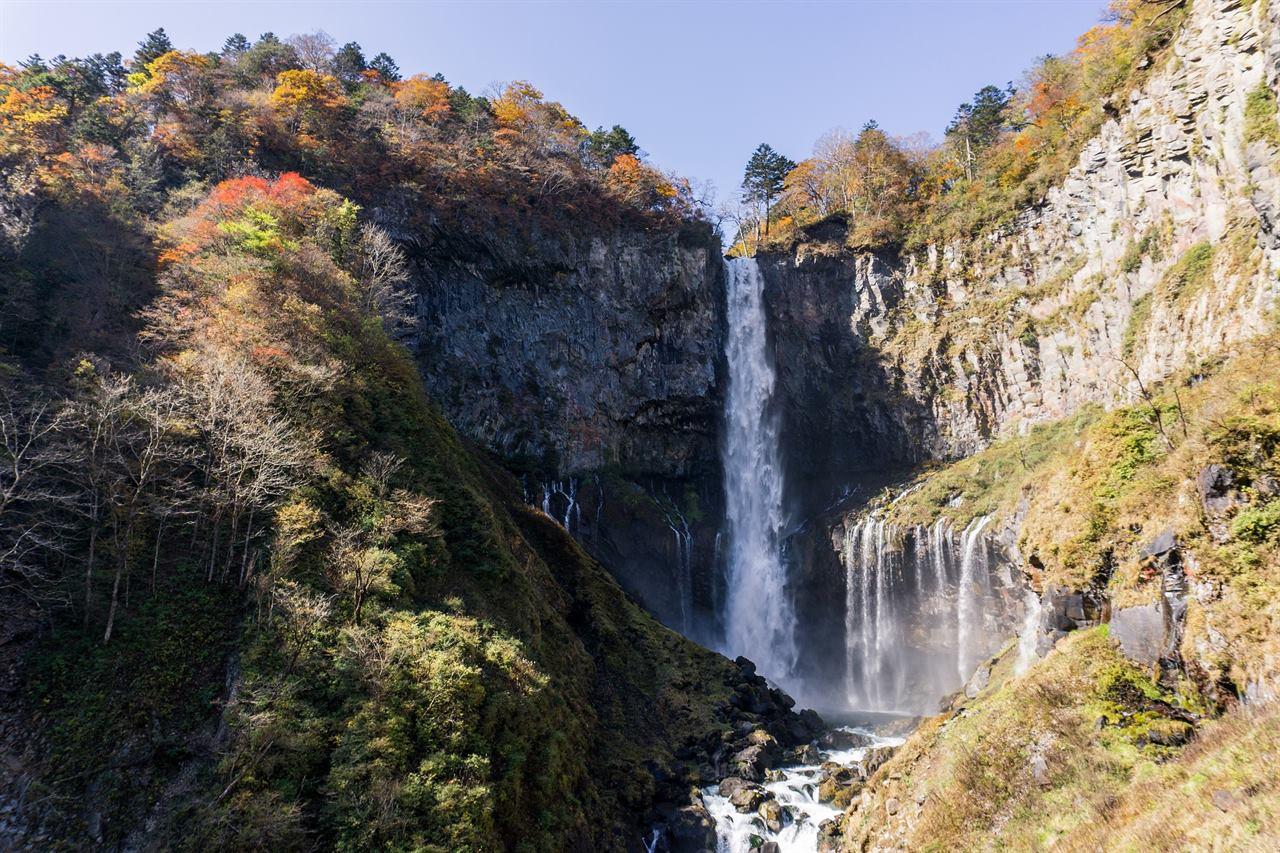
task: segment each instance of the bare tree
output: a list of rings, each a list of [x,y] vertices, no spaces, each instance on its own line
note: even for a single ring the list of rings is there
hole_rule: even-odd
[[[202,500],[206,506],[210,535],[206,578],[211,581],[217,573],[218,557],[223,556],[220,578],[227,579],[238,553],[240,560],[240,583],[248,580],[253,542],[264,530],[263,519],[279,500],[299,483],[314,456],[313,442],[273,409],[271,387],[247,362],[211,351],[197,369],[179,377],[180,391],[186,416],[198,440],[197,464],[203,476]]]
[[[51,450],[66,418],[60,405],[44,397],[27,397],[7,385],[0,385],[0,589],[18,593],[38,606],[44,604],[55,587],[55,580],[49,568],[50,559],[63,551],[67,533],[64,509],[67,495],[56,480],[55,457]]]
[[[361,226],[357,252],[357,273],[361,288],[361,308],[371,315],[381,318],[385,329],[390,333],[410,330],[417,322],[413,311],[416,295],[408,285],[407,263],[403,252],[383,230],[372,224],[366,223]]]
[[[318,73],[333,73],[333,62],[336,52],[336,43],[333,38],[321,30],[310,33],[292,35],[287,40],[287,44],[294,48],[301,66],[305,69]]]

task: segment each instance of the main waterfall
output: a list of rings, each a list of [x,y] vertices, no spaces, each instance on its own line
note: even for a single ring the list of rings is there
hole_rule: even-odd
[[[786,573],[781,551],[783,527],[783,478],[779,447],[779,417],[773,402],[776,374],[767,339],[762,277],[754,258],[737,258],[726,262],[728,332],[726,342],[728,382],[723,460],[728,541],[725,613],[725,649],[731,655],[743,654],[757,663],[762,674],[781,681],[793,670],[796,660],[793,607],[786,589]]]

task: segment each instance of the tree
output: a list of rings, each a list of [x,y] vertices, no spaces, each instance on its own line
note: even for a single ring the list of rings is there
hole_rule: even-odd
[[[361,48],[357,42],[352,41],[345,44],[338,50],[333,59],[333,67],[335,76],[345,85],[350,87],[360,82],[362,73],[366,70],[368,66]]]
[[[995,143],[1008,125],[1007,111],[1015,94],[1014,87],[1010,84],[1004,89],[989,84],[975,93],[973,101],[961,104],[946,131],[947,136],[957,143],[965,169],[966,177],[972,181],[974,174],[974,164],[979,154]]]
[[[766,143],[761,143],[750,158],[745,170],[742,185],[746,199],[751,203],[764,206],[764,234],[768,234],[770,212],[774,201],[783,190],[786,176],[796,165],[793,161],[776,151]]]
[[[389,334],[413,325],[415,318],[412,310],[416,297],[415,291],[405,286],[409,279],[404,254],[383,230],[372,224],[366,223],[361,226],[356,255],[356,269],[361,295],[360,306],[366,314],[381,319]]]
[[[615,125],[606,131],[603,127],[599,127],[587,137],[584,144],[587,152],[594,158],[595,162],[604,167],[612,165],[616,157],[623,155],[638,155],[639,147],[635,139],[626,129],[619,125]]]
[[[312,33],[294,35],[287,40],[287,44],[293,48],[303,69],[318,73],[326,73],[330,71],[335,57],[335,40],[323,31],[318,30]]]
[[[392,489],[391,482],[405,460],[392,454],[379,452],[373,454],[362,468],[360,480],[352,491],[358,516],[349,524],[332,526],[329,567],[330,579],[334,589],[351,597],[352,621],[358,624],[362,607],[371,594],[393,592],[395,588],[392,579],[402,560],[394,547],[399,536],[434,537],[440,533],[434,515],[435,500],[423,497],[405,489]]]
[[[251,44],[247,38],[241,33],[235,33],[224,41],[222,52],[222,56],[234,59],[237,58],[251,48]]]
[[[140,69],[164,54],[174,49],[171,41],[163,28],[159,28],[150,33],[139,43],[133,59],[134,69]]]
[[[385,52],[380,52],[370,61],[368,67],[377,73],[384,82],[391,83],[401,81],[400,69],[390,55]]]

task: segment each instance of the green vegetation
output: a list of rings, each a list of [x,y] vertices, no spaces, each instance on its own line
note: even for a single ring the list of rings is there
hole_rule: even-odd
[[[1150,320],[1152,308],[1152,293],[1146,293],[1132,303],[1130,315],[1122,336],[1122,357],[1130,360],[1137,352],[1139,336],[1143,334]]]
[[[346,199],[291,172],[275,178],[242,177],[184,188],[158,228],[158,291],[140,314],[141,334],[120,333],[141,357],[125,375],[94,353],[66,365],[65,403],[46,406],[39,381],[0,385],[3,425],[31,435],[41,449],[7,500],[2,542],[67,530],[54,559],[37,549],[24,553],[25,591],[39,606],[25,613],[57,627],[33,663],[31,729],[49,745],[38,774],[46,796],[102,811],[102,843],[114,847],[142,824],[156,845],[185,849],[281,849],[548,850],[577,844],[608,850],[635,836],[657,784],[644,762],[680,773],[677,749],[721,735],[733,664],[656,624],[552,521],[524,504],[510,475],[468,451],[426,396],[410,354],[390,339],[407,321],[403,254]],[[65,810],[56,829],[65,838],[83,834],[76,810]]]
[[[1280,125],[1277,121],[1278,112],[1276,95],[1264,79],[1248,93],[1245,111],[1245,142],[1263,141],[1276,148],[1280,148]]]
[[[1161,290],[1164,297],[1175,303],[1185,303],[1194,297],[1210,281],[1213,269],[1214,247],[1206,241],[1195,244],[1187,249],[1173,266],[1169,268],[1161,282]]]

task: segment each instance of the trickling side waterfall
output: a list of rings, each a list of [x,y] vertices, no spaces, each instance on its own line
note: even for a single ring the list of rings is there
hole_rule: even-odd
[[[846,572],[846,690],[849,707],[865,710],[912,713],[935,711],[938,698],[961,687],[979,662],[1014,633],[1020,601],[1012,583],[993,582],[994,567],[984,533],[990,519],[979,518],[958,534],[943,520],[929,526],[901,527],[872,514],[846,526],[841,550]]]
[[[783,525],[783,485],[779,446],[779,417],[772,403],[776,376],[767,340],[762,277],[754,258],[737,258],[726,262],[728,331],[726,343],[728,382],[723,460],[728,541],[725,616],[725,651],[731,655],[744,655],[756,662],[763,675],[782,680],[793,670],[796,659],[793,607],[786,590],[786,574],[781,552]]]

